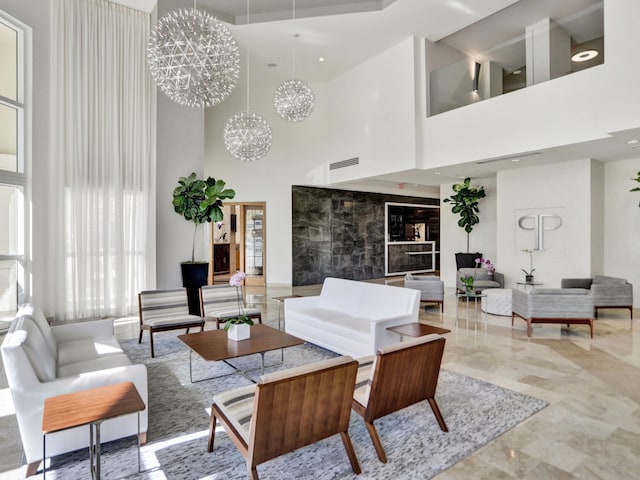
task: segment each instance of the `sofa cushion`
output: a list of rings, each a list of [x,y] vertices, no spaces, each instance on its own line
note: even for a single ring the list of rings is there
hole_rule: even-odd
[[[100,370],[104,370],[117,367],[123,367],[131,365],[131,362],[125,353],[117,354],[96,358],[89,360],[85,360],[65,365],[58,366],[57,371],[57,376],[61,378],[87,373],[95,372]]]
[[[370,339],[370,334],[371,324],[369,320],[359,317],[355,317],[339,311],[322,308],[316,308],[310,307],[301,309],[296,312],[299,322],[308,326],[318,328],[322,330],[330,330],[333,335],[339,335],[351,338],[356,341],[368,343]]]
[[[223,413],[242,437],[245,442],[249,444],[249,436],[251,423],[255,400],[256,384],[244,387],[214,395],[213,401]]]
[[[489,273],[485,268],[462,268],[458,271],[459,277],[466,277],[470,276],[475,278],[474,284],[479,281],[493,280],[493,274]]]
[[[406,280],[430,281],[439,281],[441,277],[429,275],[418,275],[406,274],[405,279]]]
[[[31,318],[42,334],[54,358],[57,357],[57,342],[51,330],[51,328],[46,318],[40,308],[32,304],[28,303],[21,306],[16,316],[27,316]]]
[[[531,292],[532,295],[585,295],[589,294],[589,290],[578,288],[534,288]]]
[[[194,315],[182,314],[176,315],[171,315],[148,317],[144,318],[144,324],[155,327],[159,327],[165,325],[176,325],[185,324],[185,325],[197,323],[203,321],[202,317]]]
[[[58,366],[61,366],[84,361],[91,360],[105,356],[124,353],[119,343],[115,337],[109,336],[110,337],[103,336],[101,337],[87,338],[58,343]]]
[[[15,322],[7,335],[11,335],[10,343],[15,348],[22,348],[26,355],[38,379],[43,382],[56,379],[56,360],[39,328],[29,315],[16,318]]]
[[[613,277],[601,275],[595,275],[593,278],[593,284],[626,284],[628,280],[621,278]]]

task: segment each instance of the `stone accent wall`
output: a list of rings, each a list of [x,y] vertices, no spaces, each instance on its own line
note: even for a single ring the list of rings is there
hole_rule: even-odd
[[[320,284],[329,276],[348,279],[361,280],[384,277],[385,217],[385,202],[391,202],[436,205],[440,204],[439,199],[392,195],[311,187],[292,186],[292,282],[293,286]]]

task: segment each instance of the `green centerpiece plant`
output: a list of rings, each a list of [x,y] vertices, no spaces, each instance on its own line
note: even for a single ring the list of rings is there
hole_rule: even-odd
[[[640,184],[640,171],[639,171],[636,178],[632,178],[632,180],[633,180],[639,184]],[[629,191],[632,192],[640,192],[640,186],[633,188]],[[640,202],[638,206],[640,207]]]

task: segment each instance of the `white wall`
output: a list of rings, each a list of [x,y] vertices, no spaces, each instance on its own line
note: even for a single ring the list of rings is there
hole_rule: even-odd
[[[469,237],[469,252],[483,252],[483,258],[491,260],[495,264],[497,272],[504,272],[499,260],[496,233],[496,225],[497,203],[499,199],[496,187],[496,180],[492,178],[484,178],[482,179],[472,179],[471,186],[483,186],[486,194],[485,198],[479,201],[478,205],[480,222],[474,228]],[[443,203],[441,205],[441,246],[440,255],[441,277],[447,287],[452,287],[456,286],[456,272],[455,253],[467,251],[466,247],[467,235],[465,230],[457,225],[460,216],[451,212],[451,203]],[[449,198],[453,193],[452,185],[459,181],[440,185],[441,199]]]
[[[497,177],[497,186],[499,194],[497,232],[498,261],[497,268],[505,274],[505,282],[509,288],[515,287],[514,281],[524,281],[524,274],[521,269],[529,270],[529,255],[520,250],[535,247],[535,233],[518,228],[518,219],[524,215],[555,214],[562,218],[562,225],[556,230],[544,231],[544,251],[533,252],[533,263],[535,280],[544,283],[545,287],[559,287],[561,278],[578,277],[587,277],[591,275],[592,238],[591,231],[591,160],[587,159],[500,172]]]
[[[604,209],[606,213],[604,223],[604,270],[594,272],[628,279],[634,286],[634,308],[640,308],[640,210],[638,205],[640,201],[640,192],[628,192],[639,184],[631,180],[637,176],[640,169],[640,158],[608,163],[604,167]]]
[[[340,182],[412,168],[416,166],[416,129],[415,114],[416,102],[414,60],[414,38],[407,38],[398,44],[336,78],[328,84],[329,120],[330,128],[326,143],[331,147],[325,160],[328,164],[359,156],[359,165],[331,171],[328,176],[331,183]]]

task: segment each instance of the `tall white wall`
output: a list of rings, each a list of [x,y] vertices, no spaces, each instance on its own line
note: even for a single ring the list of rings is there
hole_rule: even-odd
[[[604,222],[604,270],[594,272],[628,279],[634,286],[634,306],[640,309],[640,242],[640,192],[628,192],[639,184],[631,180],[637,177],[640,167],[640,158],[608,163],[604,164],[604,211],[606,212]]]
[[[559,287],[561,278],[578,277],[589,277],[591,273],[591,259],[593,248],[591,231],[591,160],[588,159],[499,172],[497,176],[497,186],[499,194],[497,231],[498,267],[505,275],[505,282],[508,287],[515,287],[514,282],[524,280],[524,274],[521,269],[529,270],[529,255],[520,250],[535,247],[535,232],[519,229],[518,220],[523,216],[541,214],[554,214],[561,217],[562,225],[558,229],[544,231],[544,251],[533,252],[533,263],[535,280],[544,283],[544,287]],[[549,220],[548,227],[554,226],[553,220]],[[533,224],[530,220],[524,226]]]
[[[483,186],[486,194],[485,198],[479,201],[478,205],[480,222],[475,226],[469,237],[469,252],[483,252],[483,258],[491,260],[496,266],[496,271],[503,272],[502,266],[498,252],[496,235],[497,213],[497,206],[499,198],[499,193],[496,188],[496,180],[492,178],[484,178],[480,179],[472,179],[471,186]],[[464,229],[458,226],[459,215],[451,212],[451,203],[441,202],[441,233],[440,242],[441,246],[440,255],[441,277],[447,287],[452,287],[456,286],[456,273],[455,252],[467,252],[467,235]],[[453,193],[452,185],[459,181],[440,185],[441,199],[449,198]]]

